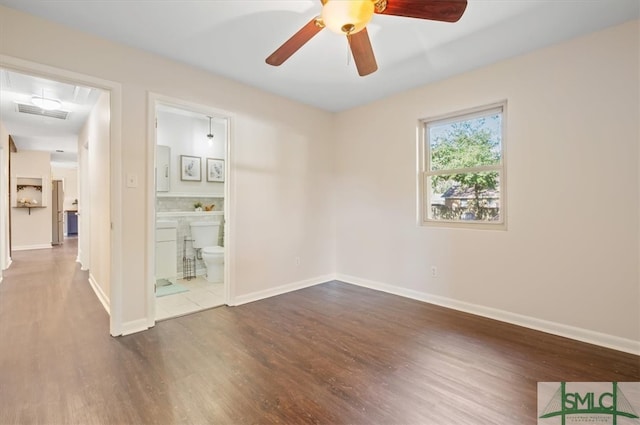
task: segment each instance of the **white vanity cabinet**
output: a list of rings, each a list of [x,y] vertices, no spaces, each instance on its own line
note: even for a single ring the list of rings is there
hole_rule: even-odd
[[[177,222],[170,220],[158,220],[156,224],[156,247],[155,272],[156,282],[164,279],[174,283],[176,282],[177,274]]]

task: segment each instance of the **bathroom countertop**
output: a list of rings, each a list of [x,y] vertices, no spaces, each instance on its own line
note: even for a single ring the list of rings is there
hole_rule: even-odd
[[[223,216],[225,211],[197,211],[199,212],[193,211],[171,211],[169,212],[157,212],[156,215],[158,217],[172,217],[193,216]]]

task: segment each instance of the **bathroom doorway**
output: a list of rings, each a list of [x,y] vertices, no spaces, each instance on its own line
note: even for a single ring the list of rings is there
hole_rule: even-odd
[[[153,183],[150,211],[154,212],[149,221],[153,225],[149,230],[149,297],[153,321],[168,319],[227,304],[230,283],[228,222],[230,116],[202,105],[189,104],[150,94],[151,135],[150,148],[153,175],[148,180]]]

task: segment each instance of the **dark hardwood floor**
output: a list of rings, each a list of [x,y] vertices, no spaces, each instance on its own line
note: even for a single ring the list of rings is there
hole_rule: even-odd
[[[536,424],[537,381],[640,381],[639,357],[337,282],[333,282],[234,308],[223,307],[159,323],[147,332],[116,338],[108,336],[108,317],[87,283],[87,276],[75,262],[76,244],[70,240],[57,249],[14,253],[14,262],[0,287],[0,424],[305,424],[488,424],[513,425]]]

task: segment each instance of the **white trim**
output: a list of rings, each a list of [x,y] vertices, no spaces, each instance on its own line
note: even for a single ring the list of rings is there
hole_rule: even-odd
[[[338,274],[335,279],[343,282],[433,304],[460,311],[493,319],[527,328],[544,332],[636,355],[640,355],[640,341],[623,338],[586,329],[549,321],[480,305],[470,303],[427,293],[403,288],[388,284],[359,278],[354,276]]]
[[[148,326],[148,322],[146,318],[142,318],[144,319],[140,319],[128,322],[123,322],[121,330],[122,330],[122,336],[131,334],[147,330],[152,326]]]
[[[496,230],[507,231],[507,205],[508,201],[506,177],[507,167],[507,106],[508,102],[506,98],[504,100],[485,105],[432,117],[418,119],[417,136],[417,187],[418,191],[417,202],[417,221],[419,226],[432,227],[458,228]],[[502,115],[501,122],[501,159],[498,165],[472,167],[461,169],[431,170],[430,161],[431,162],[428,131],[429,126],[433,124],[443,124],[485,116],[499,111]],[[495,222],[433,219],[429,218],[430,208],[430,195],[431,191],[429,177],[437,175],[468,173],[491,170],[499,172],[500,210],[500,222]]]
[[[225,266],[224,271],[224,295],[223,299],[224,303],[228,305],[230,299],[235,292],[235,265],[236,253],[235,249],[236,233],[235,227],[236,219],[236,207],[237,205],[235,169],[235,145],[234,141],[235,135],[235,115],[227,112],[226,117],[226,130],[227,134],[226,147],[226,159],[224,193],[225,202],[224,209],[224,224],[223,231],[224,239],[223,244],[225,248],[224,261]]]
[[[239,296],[234,298],[228,305],[232,306],[236,306],[257,301],[301,289],[329,282],[336,279],[334,275],[325,275],[313,278],[295,282],[268,289]]]
[[[147,205],[146,226],[147,231],[145,279],[146,285],[146,316],[145,321],[147,328],[154,326],[155,322],[155,306],[156,300],[154,288],[155,284],[155,250],[156,196],[175,196],[175,194],[167,195],[158,194],[155,190],[156,127],[156,111],[158,105],[166,105],[181,109],[218,117],[225,120],[227,127],[225,181],[223,198],[234,200],[228,196],[233,193],[231,188],[234,182],[232,143],[234,120],[234,115],[226,111],[207,105],[190,102],[148,91],[147,115],[148,123],[146,156],[147,170],[146,201]],[[224,302],[228,304],[229,295],[233,290],[235,274],[232,251],[234,234],[232,226],[234,219],[234,205],[226,203],[224,212],[225,226],[224,233],[225,237],[224,280]],[[217,193],[207,197],[219,197]],[[190,193],[183,196],[195,196]]]
[[[109,245],[110,257],[111,261],[109,265],[110,277],[110,299],[112,303],[110,319],[110,334],[115,336],[121,334],[123,297],[122,278],[122,181],[122,155],[121,151],[122,141],[122,85],[116,82],[17,58],[0,54],[0,67],[12,69],[16,71],[72,84],[94,87],[109,92],[110,100],[110,201],[111,231]]]
[[[91,287],[105,309],[109,315],[110,313],[110,300],[103,291],[101,287],[97,282],[94,277],[90,272],[88,281]]]
[[[80,264],[80,270],[82,271],[86,271],[90,268],[84,266],[82,262],[81,257],[80,250],[78,250],[78,254],[76,258],[76,262]]]
[[[146,152],[147,176],[146,195],[147,213],[145,222],[147,231],[146,244],[145,290],[146,294],[145,301],[146,305],[145,312],[146,314],[144,327],[149,328],[155,326],[156,318],[156,298],[155,294],[156,284],[155,268],[156,220],[156,195],[157,197],[156,184],[157,112],[158,97],[150,92],[147,95],[147,137]]]
[[[50,243],[48,244],[27,245],[21,246],[14,246],[12,247],[12,251],[34,250],[43,249],[51,249],[52,247]]]

